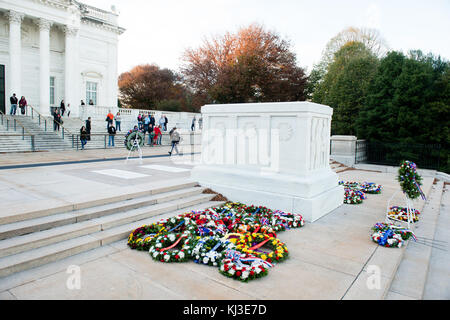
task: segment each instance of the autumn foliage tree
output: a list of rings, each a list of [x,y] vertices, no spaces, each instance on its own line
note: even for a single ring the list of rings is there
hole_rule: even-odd
[[[187,49],[183,56],[184,64],[181,69],[186,84],[193,93],[193,103],[199,106],[206,103],[234,103],[292,101],[305,100],[304,91],[307,79],[303,69],[297,66],[295,54],[290,51],[290,43],[273,32],[265,30],[263,26],[253,24],[247,27],[242,28],[235,34],[230,33],[207,40],[197,49]]]
[[[146,64],[144,65],[138,65],[128,72],[122,73],[119,77],[119,87],[120,99],[122,104],[133,108],[146,109],[158,109],[162,108],[169,109],[173,111],[180,111],[186,109],[186,91],[177,74],[168,69],[161,69],[155,65]]]

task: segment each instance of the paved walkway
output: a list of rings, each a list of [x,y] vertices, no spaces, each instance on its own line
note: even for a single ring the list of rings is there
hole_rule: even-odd
[[[71,150],[57,151],[30,152],[18,153],[6,153],[0,154],[0,169],[7,167],[34,164],[65,162],[75,162],[125,158],[128,156],[128,150],[121,148],[110,148],[106,149]],[[143,149],[143,157],[162,156],[166,156],[172,147],[168,146],[163,146],[151,147],[145,146]],[[180,152],[191,153],[196,152],[200,152],[200,146],[180,146],[179,147]],[[133,154],[137,157],[137,152]]]
[[[290,259],[275,266],[265,278],[247,283],[243,283],[224,277],[214,268],[189,262],[181,264],[166,264],[153,261],[146,252],[139,252],[128,248],[125,240],[31,270],[25,271],[0,280],[0,299],[381,299],[389,288],[401,255],[401,250],[378,247],[369,239],[370,229],[373,224],[384,220],[387,201],[399,187],[394,174],[352,170],[340,173],[340,179],[350,181],[369,181],[384,185],[383,194],[369,195],[362,205],[344,205],[312,224],[306,224],[303,228],[286,231],[279,234],[279,238],[286,243],[290,251]],[[125,164],[124,160],[115,161],[7,170],[0,171],[1,211],[20,210],[25,204],[29,206],[50,200],[54,204],[66,198],[103,195],[103,190],[113,190],[118,193],[124,188],[142,188],[152,179],[156,183],[168,177],[170,172],[153,177],[138,176],[131,178],[107,175],[98,172],[112,169],[145,175],[149,173],[142,165],[155,164],[190,169],[193,164],[192,159],[164,158],[145,158],[143,164],[136,162]],[[81,290],[69,290],[66,285],[70,275],[66,272],[71,265],[79,266],[81,271]],[[381,269],[381,284],[379,288],[369,289],[366,281],[371,275],[368,268],[374,265]],[[124,150],[90,150],[83,153],[86,157],[98,158],[123,154]],[[59,156],[56,152],[51,159],[58,161],[70,159],[70,152]],[[433,178],[424,178],[424,189],[427,193],[431,188]],[[400,193],[392,204],[403,205]],[[420,199],[415,206],[420,210],[424,204]],[[2,165],[13,159],[12,155],[6,160],[2,159]],[[37,154],[34,161],[42,161]],[[24,160],[31,161],[27,155]],[[188,177],[189,173],[180,173]]]

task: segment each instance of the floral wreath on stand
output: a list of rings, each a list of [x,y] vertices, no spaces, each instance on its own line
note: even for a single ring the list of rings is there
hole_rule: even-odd
[[[165,233],[155,238],[151,242],[149,252],[150,256],[155,260],[168,263],[175,262],[185,262],[191,257],[192,249],[195,244],[195,237],[188,232],[182,233]],[[181,249],[174,249],[180,244],[181,242]]]
[[[133,129],[135,130],[129,130],[126,134],[124,138],[124,144],[127,149],[128,150],[132,150],[134,146],[134,142],[136,138],[137,139],[139,147],[141,148],[144,146],[145,142],[145,138],[143,132],[137,129]]]
[[[407,209],[408,208],[396,206],[393,206],[389,208],[388,217],[389,218],[394,218],[403,221],[408,222]],[[419,221],[418,215],[420,215],[420,212],[416,209],[413,208],[411,212],[412,214],[412,221],[415,223]]]
[[[250,280],[254,280],[268,275],[268,270],[274,266],[270,263],[261,259],[252,256],[247,254],[242,254],[241,252],[234,250],[227,250],[225,253],[225,258],[221,261],[219,269],[220,273],[226,276],[243,282],[247,282]]]
[[[404,160],[406,161],[402,161],[398,173],[398,180],[400,184],[402,191],[406,194],[409,199],[413,200],[421,196],[423,200],[427,200],[426,199],[425,195],[420,187],[422,184],[422,177],[418,173],[416,164],[410,161]]]
[[[285,244],[278,239],[271,236],[267,234],[257,233],[248,233],[241,236],[236,245],[236,250],[240,251],[245,254],[249,254],[265,261],[271,262],[280,262],[288,258],[288,250]],[[267,244],[273,252],[266,252],[260,249]]]

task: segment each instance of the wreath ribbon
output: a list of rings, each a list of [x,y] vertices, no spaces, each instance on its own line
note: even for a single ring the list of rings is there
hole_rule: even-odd
[[[267,239],[250,248],[248,249],[252,251],[260,248],[266,244],[270,239]]]
[[[273,267],[274,266],[270,263],[262,259],[253,256],[249,256],[244,258],[242,258],[242,254],[238,251],[230,249],[228,249],[225,253],[225,259],[229,259],[237,265],[241,267],[244,266],[243,262],[249,262],[251,265],[254,261],[255,262],[259,264],[267,266],[269,268]]]
[[[166,248],[161,249],[160,252],[165,252],[163,251],[169,250],[177,246],[183,237],[184,236],[180,236],[175,243],[170,246]]]
[[[174,230],[175,230],[179,227],[185,223],[184,219],[183,221],[182,221],[176,226],[167,232],[169,232],[169,233],[173,231]]]

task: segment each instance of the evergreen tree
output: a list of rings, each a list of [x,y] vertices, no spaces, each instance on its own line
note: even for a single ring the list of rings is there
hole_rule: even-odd
[[[405,145],[405,150],[400,147],[390,152],[412,157],[418,156],[408,152],[408,144],[441,144],[440,160],[441,170],[448,172],[449,128],[450,95],[449,78],[449,63],[430,54],[425,56],[421,51],[411,51],[408,56],[398,52],[391,52],[382,60],[374,79],[369,87],[365,105],[357,122],[357,134],[359,138],[386,143],[396,142]],[[439,155],[429,153],[428,157],[436,157]]]
[[[327,105],[333,108],[332,134],[351,135],[356,135],[356,130],[355,123],[358,117],[360,109],[362,109],[364,104],[368,86],[377,69],[378,63],[377,57],[360,42],[349,42],[334,54],[334,59],[328,66],[327,72],[322,82],[317,84],[313,97],[313,101],[319,103]]]

